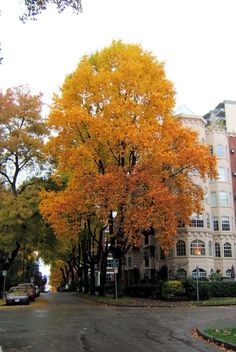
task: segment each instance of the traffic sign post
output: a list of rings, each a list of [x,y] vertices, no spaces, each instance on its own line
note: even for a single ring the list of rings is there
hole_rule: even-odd
[[[115,298],[117,299],[118,294],[117,293],[117,276],[119,264],[119,259],[115,258],[113,260],[112,258],[111,265],[112,266],[114,271],[115,291]]]
[[[114,267],[119,267],[119,259],[117,259],[115,258],[111,260],[111,266]]]

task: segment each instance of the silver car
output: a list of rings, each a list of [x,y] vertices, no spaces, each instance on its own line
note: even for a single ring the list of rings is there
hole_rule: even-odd
[[[6,297],[6,305],[17,304],[27,304],[27,306],[30,302],[30,299],[27,288],[17,287],[13,287],[7,292]]]

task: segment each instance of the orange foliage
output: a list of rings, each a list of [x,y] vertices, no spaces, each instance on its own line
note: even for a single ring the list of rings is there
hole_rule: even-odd
[[[200,211],[203,198],[203,189],[194,183],[191,175],[195,174],[203,181],[208,177],[216,177],[216,160],[210,154],[207,146],[199,143],[196,133],[181,126],[179,122],[172,118],[171,114],[174,103],[174,92],[172,84],[166,79],[163,66],[149,53],[142,50],[139,46],[113,42],[111,46],[93,55],[84,57],[73,74],[67,77],[62,88],[61,96],[55,98],[48,123],[58,134],[50,139],[47,149],[50,155],[54,157],[57,163],[57,174],[63,173],[68,175],[69,179],[66,189],[59,193],[44,193],[40,211],[52,225],[56,233],[60,236],[78,233],[81,219],[87,216],[96,216],[102,224],[107,224],[111,211],[117,213],[114,230],[118,234],[121,229],[130,242],[138,244],[144,230],[155,228],[161,246],[167,250],[173,245],[178,220],[187,222],[193,211]]]

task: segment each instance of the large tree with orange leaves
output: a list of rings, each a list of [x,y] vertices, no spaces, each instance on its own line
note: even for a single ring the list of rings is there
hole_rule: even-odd
[[[74,72],[66,78],[61,91],[61,95],[56,97],[49,118],[49,124],[56,132],[48,144],[48,151],[56,161],[58,179],[63,174],[68,175],[68,185],[62,193],[44,193],[41,211],[51,224],[58,235],[77,235],[84,220],[94,216],[108,231],[113,255],[121,259],[130,245],[139,245],[144,232],[155,228],[155,233],[162,248],[167,252],[173,244],[178,221],[187,222],[193,211],[200,211],[203,197],[203,189],[193,181],[192,175],[195,174],[204,181],[207,177],[215,177],[215,159],[211,156],[207,147],[199,142],[196,133],[184,127],[171,116],[174,103],[174,90],[172,84],[166,78],[163,65],[150,53],[143,50],[137,45],[125,44],[118,41],[105,49],[83,58]]]

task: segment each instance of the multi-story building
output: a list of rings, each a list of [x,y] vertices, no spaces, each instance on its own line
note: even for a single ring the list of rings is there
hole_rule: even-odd
[[[146,279],[153,280],[165,276],[170,278],[188,276],[196,276],[197,269],[201,277],[208,277],[215,272],[221,272],[222,276],[231,277],[231,269],[235,267],[236,259],[235,209],[234,205],[236,192],[236,141],[234,134],[236,131],[236,102],[226,101],[218,105],[218,110],[210,113],[203,117],[194,115],[187,110],[180,111],[176,117],[181,120],[184,126],[194,129],[198,132],[200,142],[208,144],[211,152],[218,157],[218,179],[209,181],[201,186],[205,188],[205,198],[204,211],[200,214],[192,213],[190,225],[178,228],[176,236],[176,243],[168,257],[166,258],[153,234],[147,234],[144,239],[142,248],[138,249],[132,250],[127,254],[125,268],[125,285],[131,285],[136,283],[139,271],[141,281]],[[235,117],[235,123],[233,120],[233,114]],[[224,117],[229,115],[228,120]],[[235,132],[232,131],[235,125]]]

